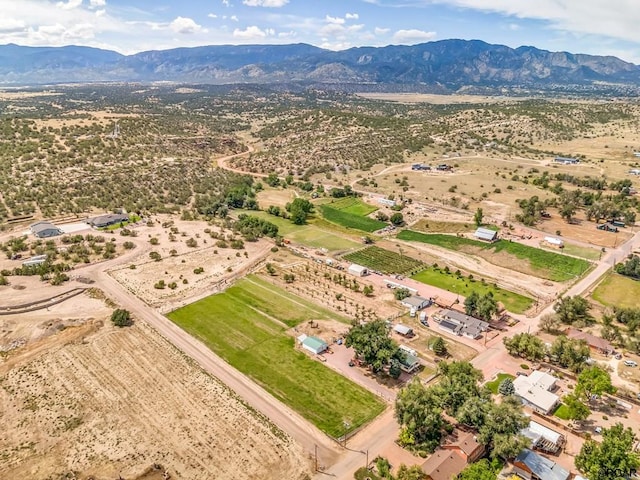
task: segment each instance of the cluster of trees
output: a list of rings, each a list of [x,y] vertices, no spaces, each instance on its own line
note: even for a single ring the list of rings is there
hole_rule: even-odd
[[[235,222],[234,227],[246,240],[251,241],[264,236],[275,238],[278,234],[278,226],[265,220],[252,215],[240,214],[237,221]]]
[[[593,324],[595,321],[594,317],[590,314],[591,307],[588,301],[582,297],[577,295],[573,296],[562,297],[553,307],[558,321],[564,324],[580,327]]]
[[[503,340],[506,350],[512,355],[521,357],[534,362],[540,361],[547,357],[553,362],[571,370],[577,372],[581,370],[586,366],[584,362],[588,359],[590,354],[589,347],[584,340],[570,339],[564,335],[557,337],[548,349],[545,343],[538,337],[528,333],[517,334],[512,337],[505,337]]]
[[[286,204],[285,209],[289,214],[289,218],[291,222],[297,225],[301,225],[305,224],[309,215],[313,212],[314,206],[310,201],[302,198],[298,197],[291,202]]]
[[[393,360],[398,361],[402,359],[403,354],[400,350],[397,343],[391,338],[388,326],[384,320],[378,320],[352,326],[345,338],[345,346],[353,348],[357,356],[363,360],[375,373],[379,372]],[[394,370],[397,365],[394,364]]]
[[[517,455],[529,442],[518,433],[530,422],[523,413],[520,401],[511,396],[504,397],[500,404],[495,404],[491,399],[490,392],[479,384],[482,379],[482,373],[467,362],[442,362],[437,366],[441,379],[438,384],[426,388],[417,378],[400,391],[397,397],[395,415],[401,427],[400,441],[404,446],[417,451],[431,452],[436,449],[445,433],[452,431],[452,426],[444,419],[443,412],[478,432],[478,441],[488,448],[491,458],[511,458]]]
[[[590,479],[606,479],[631,478],[640,467],[640,456],[634,449],[637,438],[630,427],[625,428],[620,422],[610,428],[602,430],[602,442],[589,439],[584,443],[579,454],[575,457],[575,466]]]
[[[537,196],[530,197],[532,198],[517,200],[518,205],[522,209],[522,213],[516,214],[516,220],[521,223],[528,226],[532,226],[539,221],[542,215],[551,204],[551,200],[542,200]]]
[[[466,297],[464,304],[466,314],[489,322],[499,310],[498,304],[491,291],[481,295],[475,291]]]
[[[636,279],[640,279],[640,256],[636,255],[632,255],[623,263],[621,262],[616,264],[614,268],[616,273]]]
[[[118,327],[124,327],[132,325],[133,321],[132,320],[131,314],[128,310],[124,309],[117,309],[112,312],[111,320],[114,325]]]

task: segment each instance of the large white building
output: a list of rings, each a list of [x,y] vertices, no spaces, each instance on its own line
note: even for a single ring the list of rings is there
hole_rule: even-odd
[[[515,394],[524,404],[541,413],[548,414],[552,412],[559,403],[559,397],[551,391],[556,387],[556,378],[546,373],[538,371],[534,371],[528,376],[522,375],[517,377],[513,382],[515,390]]]

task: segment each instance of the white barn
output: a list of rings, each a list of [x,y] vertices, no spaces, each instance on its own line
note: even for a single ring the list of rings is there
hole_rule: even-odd
[[[369,272],[367,268],[363,266],[355,264],[351,264],[348,269],[348,273],[349,273],[355,276],[361,277],[365,276],[369,274]]]

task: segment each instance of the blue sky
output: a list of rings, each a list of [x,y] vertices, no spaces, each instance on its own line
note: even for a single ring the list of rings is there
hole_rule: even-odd
[[[128,54],[147,50],[199,45],[263,43],[277,44],[304,42],[333,50],[366,45],[412,44],[451,38],[474,39],[511,46],[530,45],[549,50],[617,56],[640,64],[640,0],[0,0],[0,42],[42,46],[85,45],[111,49]]]

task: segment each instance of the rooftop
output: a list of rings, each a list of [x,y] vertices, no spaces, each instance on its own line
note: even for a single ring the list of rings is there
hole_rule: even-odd
[[[528,449],[524,449],[516,458],[516,462],[519,462],[527,466],[536,476],[545,480],[565,480],[569,478],[570,474],[569,472],[554,462]]]
[[[477,239],[478,238],[485,240],[494,240],[497,238],[498,232],[493,230],[481,227],[480,227],[475,231],[474,235]]]
[[[402,304],[406,304],[416,308],[421,307],[423,306],[425,302],[429,303],[429,299],[420,296],[414,295],[413,295],[402,300]]]
[[[438,449],[422,464],[422,470],[433,480],[450,480],[457,477],[458,474],[465,468],[467,464],[464,458],[459,454],[452,450]]]
[[[570,328],[566,331],[568,338],[580,340],[585,340],[587,344],[591,347],[596,348],[603,351],[613,351],[614,349],[612,345],[606,340],[586,332],[582,332],[582,331]]]

